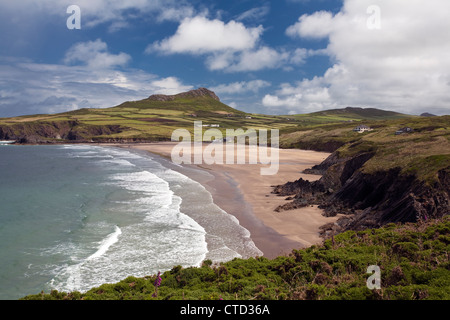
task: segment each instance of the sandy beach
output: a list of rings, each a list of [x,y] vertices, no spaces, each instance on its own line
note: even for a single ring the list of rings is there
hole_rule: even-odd
[[[277,173],[272,175],[261,175],[261,167],[269,168],[269,164],[249,164],[247,160],[245,164],[230,163],[226,164],[190,164],[182,166],[196,166],[208,171],[210,178],[191,176],[190,177],[203,185],[212,195],[215,203],[225,211],[235,216],[243,227],[250,231],[252,240],[265,256],[270,258],[289,253],[294,249],[304,248],[323,241],[319,236],[319,227],[327,223],[336,221],[338,217],[331,218],[322,216],[322,210],[316,207],[307,207],[299,209],[281,212],[273,211],[278,206],[288,202],[284,197],[280,197],[271,193],[273,185],[278,185],[301,178],[311,181],[317,180],[321,176],[304,174],[301,171],[321,162],[330,154],[319,152],[300,150],[293,150],[279,149],[279,167]],[[118,146],[144,150],[170,159],[172,150],[178,143],[172,142],[120,145]],[[187,176],[189,172],[184,172]]]

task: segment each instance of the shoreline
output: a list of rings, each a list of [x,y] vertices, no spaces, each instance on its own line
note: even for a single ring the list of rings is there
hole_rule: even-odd
[[[323,242],[319,234],[319,228],[326,223],[334,222],[340,217],[323,217],[322,210],[315,206],[280,212],[275,212],[274,209],[278,206],[288,202],[285,198],[271,193],[273,185],[279,185],[301,178],[312,181],[319,179],[318,175],[303,174],[302,171],[322,162],[330,153],[291,149],[279,149],[279,169],[277,174],[266,176],[260,175],[260,168],[269,165],[253,164],[247,163],[242,165],[230,164],[185,164],[178,166],[176,170],[201,184],[211,193],[214,203],[222,209],[239,220],[239,224],[250,232],[250,237],[258,249],[263,252],[263,256],[269,259],[288,254],[294,249],[299,249]],[[167,159],[170,163],[170,152],[177,142],[160,142],[158,143],[126,144],[100,144],[118,147],[142,150]],[[189,171],[189,167],[207,171],[210,177],[193,175]]]

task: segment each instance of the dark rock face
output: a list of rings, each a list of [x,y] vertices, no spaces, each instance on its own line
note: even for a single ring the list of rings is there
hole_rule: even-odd
[[[379,227],[391,222],[415,222],[419,220],[442,217],[450,212],[450,167],[439,172],[437,181],[431,186],[419,180],[413,175],[407,175],[401,174],[400,169],[393,169],[372,174],[363,173],[360,169],[373,155],[372,153],[365,153],[349,158],[342,158],[335,152],[321,164],[305,171],[309,173],[324,174],[320,180],[313,182],[306,181],[302,179],[274,187],[273,193],[283,196],[288,196],[291,202],[277,208],[276,212],[303,207],[309,205],[317,205],[324,210],[324,215],[329,216],[344,214],[345,216],[339,219],[337,223],[323,227],[324,234],[333,230],[333,232]]]
[[[220,100],[216,94],[208,89],[204,88],[198,88],[200,89],[192,90],[187,92],[174,95],[164,95],[160,94],[152,95],[148,98],[148,100],[155,101],[161,101],[163,102],[168,101],[172,101],[178,98],[189,98],[206,97],[210,97],[218,101],[220,101]]]
[[[16,124],[9,126],[0,126],[0,140],[15,140],[20,143],[26,143],[35,144],[56,142],[59,140],[83,142],[87,142],[87,137],[106,135],[110,135],[116,133],[121,133],[121,128],[117,125],[106,125],[102,126],[88,125],[81,125],[76,121],[54,121],[56,122],[26,123]]]

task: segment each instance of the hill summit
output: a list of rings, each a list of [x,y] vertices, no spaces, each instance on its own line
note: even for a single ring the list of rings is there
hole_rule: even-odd
[[[189,98],[208,97],[212,98],[217,101],[220,101],[219,97],[212,91],[206,88],[200,88],[186,92],[174,95],[170,95],[156,94],[150,96],[147,100],[154,101],[173,101],[177,99]]]
[[[360,119],[369,120],[367,119],[376,120],[382,120],[395,119],[407,117],[409,116],[407,115],[391,111],[384,110],[380,109],[372,108],[350,107],[351,106],[341,109],[332,109],[315,112],[310,114],[316,116],[328,116],[346,118],[355,120]]]

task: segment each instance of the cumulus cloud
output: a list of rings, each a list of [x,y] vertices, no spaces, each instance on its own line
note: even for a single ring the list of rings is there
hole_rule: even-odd
[[[290,53],[265,46],[260,44],[260,39],[264,30],[262,26],[248,28],[241,22],[232,20],[227,23],[217,19],[211,20],[204,16],[197,16],[190,18],[186,18],[182,21],[174,35],[163,40],[152,44],[147,47],[146,52],[151,53],[157,52],[165,54],[189,54],[206,57],[205,64],[209,70],[222,70],[230,72],[255,71],[265,69],[277,68],[288,62],[291,56]]]
[[[174,77],[168,77],[162,79],[156,80],[151,82],[151,86],[153,89],[152,93],[153,92],[159,94],[161,94],[172,95],[191,90],[193,87],[189,85],[185,85],[181,83],[181,82],[178,78]]]
[[[324,11],[320,11],[311,15],[303,14],[299,19],[297,23],[287,28],[286,34],[292,37],[296,37],[315,38],[322,38],[328,36],[332,30],[333,26],[333,15],[329,12]]]
[[[222,84],[217,86],[210,89],[217,93],[232,94],[240,94],[250,92],[256,93],[261,89],[270,86],[271,84],[270,82],[262,80],[254,80],[250,81],[235,82],[227,84]]]
[[[266,94],[262,100],[263,105],[270,108],[282,109],[286,113],[292,114],[299,113],[299,107],[302,113],[307,113],[321,110],[332,109],[338,107],[330,95],[329,89],[324,82],[323,78],[319,77],[316,77],[311,80],[305,79],[293,85],[288,83],[281,84],[275,95]]]
[[[239,55],[235,61],[228,66],[228,71],[255,71],[266,68],[271,69],[280,67],[288,61],[290,56],[289,52],[279,51],[274,49],[266,46],[261,47],[254,50],[250,50],[244,51]]]
[[[254,28],[246,28],[242,23],[233,21],[226,23],[216,19],[212,20],[202,16],[198,16],[191,18],[187,18],[182,21],[175,34],[171,37],[163,40],[148,47],[148,51],[155,50],[167,53],[184,53],[199,54],[223,51],[228,51],[233,52],[245,50],[254,47],[262,32],[262,26]]]
[[[94,27],[100,24],[110,23],[110,31],[116,31],[129,25],[127,21],[151,17],[153,21],[161,22],[166,20],[179,21],[188,16],[193,15],[194,10],[189,1],[183,0],[82,0],[50,0],[28,1],[13,1],[7,0],[0,2],[0,8],[13,13],[15,17],[24,16],[30,16],[31,13],[37,16],[44,12],[45,16],[54,15],[67,17],[66,9],[71,5],[77,5],[81,8],[82,18],[82,27],[87,28]]]
[[[126,53],[114,54],[108,52],[106,43],[98,40],[77,44],[67,52],[64,60],[65,64],[43,64],[24,59],[0,57],[0,117],[7,117],[27,114],[54,113],[68,111],[83,108],[98,108],[111,107],[126,101],[143,99],[154,93],[169,94],[174,94],[192,89],[192,86],[183,84],[177,77],[161,77],[141,70],[129,68],[122,70],[118,67],[122,66],[130,59]]]
[[[118,66],[124,66],[131,60],[131,56],[127,54],[122,52],[118,54],[112,54],[107,51],[107,44],[99,39],[94,41],[82,42],[73,45],[68,51],[65,56],[64,61],[69,64],[72,63],[80,62],[92,68],[110,68]]]
[[[440,114],[449,113],[450,107],[449,83],[450,75],[450,32],[450,19],[446,16],[450,9],[450,2],[443,0],[430,0],[426,4],[422,1],[382,0],[345,0],[341,11],[336,14],[321,11],[308,15],[302,15],[297,22],[286,30],[287,35],[294,37],[323,39],[327,38],[329,43],[326,50],[334,64],[321,76],[313,80],[304,79],[294,84],[281,86],[279,90],[263,99],[263,104],[268,107],[284,108],[293,111],[302,112],[316,105],[318,110],[332,106],[346,106],[350,105],[367,106],[396,110],[401,112],[417,114],[427,111]],[[373,12],[367,9],[374,4],[379,10],[379,23],[377,28],[370,28],[373,21]]]

